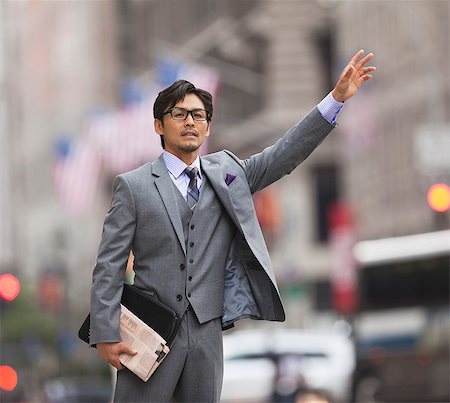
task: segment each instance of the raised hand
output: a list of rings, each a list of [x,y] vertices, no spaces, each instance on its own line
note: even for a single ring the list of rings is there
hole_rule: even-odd
[[[338,81],[332,92],[333,97],[336,101],[343,102],[352,97],[359,89],[363,83],[372,78],[372,75],[367,73],[375,71],[376,67],[366,65],[373,57],[372,53],[367,54],[364,58],[364,50],[361,50],[356,53],[342,72]]]

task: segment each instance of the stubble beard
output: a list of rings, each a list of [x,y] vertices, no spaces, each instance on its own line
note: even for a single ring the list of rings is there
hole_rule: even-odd
[[[179,149],[184,152],[188,153],[196,151],[200,148],[201,144],[194,144],[190,143],[192,144],[183,144],[179,145]]]

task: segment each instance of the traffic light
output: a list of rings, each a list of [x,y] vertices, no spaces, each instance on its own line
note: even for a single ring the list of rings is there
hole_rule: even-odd
[[[17,373],[13,368],[7,365],[0,365],[0,389],[2,389],[9,392],[12,391],[16,388],[18,380]]]
[[[0,300],[12,301],[19,295],[20,291],[20,283],[18,279],[13,275],[9,273],[0,275]]]
[[[443,183],[437,183],[430,187],[427,194],[427,198],[429,206],[435,211],[440,213],[448,211],[450,207],[450,187]]]

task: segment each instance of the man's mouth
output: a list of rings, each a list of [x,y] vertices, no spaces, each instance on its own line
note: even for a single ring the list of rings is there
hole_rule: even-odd
[[[191,136],[198,137],[198,133],[195,131],[184,131],[183,133],[182,131],[182,136]]]

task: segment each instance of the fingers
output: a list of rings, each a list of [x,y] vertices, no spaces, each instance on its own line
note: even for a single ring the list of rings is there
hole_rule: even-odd
[[[358,72],[360,78],[364,78],[363,82],[364,81],[368,79],[364,77],[370,77],[371,79],[373,75],[367,74],[376,70],[376,67],[372,66],[368,66],[370,67],[365,67],[361,68]],[[355,67],[351,65],[350,64],[344,72],[342,78],[343,79],[349,80],[355,71]]]
[[[359,70],[359,72],[361,76],[366,74],[368,73],[376,70],[376,67],[372,66],[368,67],[365,67]]]
[[[359,50],[354,56],[351,60],[350,65],[354,66],[359,76],[359,83],[361,84],[367,81],[373,77],[370,73],[376,70],[376,67],[372,66],[364,66],[374,57],[373,53],[368,53],[365,57],[361,58],[364,54],[364,50]]]
[[[362,49],[361,49],[353,56],[349,63],[349,64],[354,65],[356,65],[361,56],[364,54],[364,50]]]
[[[363,82],[367,81],[373,77],[372,75],[365,75],[361,77],[360,78],[360,83],[365,83]]]
[[[367,55],[358,62],[355,66],[358,70],[362,67],[366,65],[373,57],[374,56],[373,53],[370,53]]]
[[[120,362],[120,354],[125,353],[123,354],[134,355],[138,353],[125,343],[121,342],[116,343],[99,343],[97,346],[98,351],[100,356],[103,361],[107,362],[119,370],[124,368]]]
[[[353,65],[358,70],[374,57],[373,53],[370,53],[361,59],[364,53],[364,49],[360,49],[352,58],[349,64]]]
[[[117,348],[116,354],[114,354],[114,361],[109,363],[114,366],[119,370],[123,369],[124,368],[120,361],[120,356],[121,354],[132,355],[132,356],[137,354],[137,352],[128,345],[126,343],[120,342],[122,343],[118,343]]]
[[[119,354],[122,353],[128,354],[131,355],[136,355],[137,353],[137,351],[136,351],[129,346],[129,345],[124,343],[120,343],[120,350]]]
[[[376,70],[376,67],[371,66],[369,67],[362,68],[359,72],[360,76],[360,82],[361,84],[367,81],[373,77],[371,74],[366,74]]]

